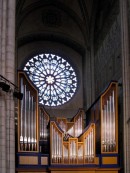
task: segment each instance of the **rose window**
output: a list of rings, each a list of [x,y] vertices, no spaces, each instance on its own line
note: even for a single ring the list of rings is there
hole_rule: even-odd
[[[39,103],[40,103],[47,106],[58,106],[63,104],[69,101],[74,95],[76,91],[77,87],[77,77],[74,68],[66,60],[59,56],[51,54],[40,54],[38,55],[33,57],[25,64],[24,69],[24,70],[28,75],[30,79],[39,90]]]

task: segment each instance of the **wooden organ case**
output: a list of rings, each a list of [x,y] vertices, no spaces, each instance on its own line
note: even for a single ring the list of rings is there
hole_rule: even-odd
[[[35,172],[39,173],[41,172],[64,173],[68,172],[72,173],[76,172],[97,173],[105,173],[107,170],[107,173],[118,173],[120,169],[118,150],[118,105],[117,82],[112,81],[106,89],[85,113],[83,109],[79,109],[76,115],[69,121],[63,117],[57,117],[52,120],[49,115],[46,111],[43,106],[38,104],[38,91],[28,78],[24,72],[18,72],[18,77],[19,87],[21,91],[24,95],[23,100],[19,101],[18,105],[19,109],[18,122],[18,150],[16,154],[17,163],[16,166],[16,172],[20,173]],[[86,124],[84,127],[85,117],[86,114]]]

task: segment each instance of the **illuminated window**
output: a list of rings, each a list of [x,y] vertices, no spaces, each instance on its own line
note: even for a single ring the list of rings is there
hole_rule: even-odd
[[[63,104],[67,102],[72,98],[76,91],[77,87],[77,77],[75,72],[72,66],[64,59],[63,58],[56,55],[50,54],[40,54],[38,55],[33,57],[25,64],[24,69],[24,70],[28,75],[31,80],[36,86],[39,90],[39,103],[40,103],[47,106],[58,106]]]

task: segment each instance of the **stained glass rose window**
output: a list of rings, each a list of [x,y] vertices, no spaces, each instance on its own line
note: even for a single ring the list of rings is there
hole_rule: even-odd
[[[77,87],[77,77],[76,73],[74,69],[67,60],[59,56],[51,54],[38,54],[30,59],[25,65],[24,67],[24,71],[26,72],[30,79],[39,90],[39,103],[40,103],[47,106],[58,106],[63,104],[69,101],[74,95],[76,91]]]

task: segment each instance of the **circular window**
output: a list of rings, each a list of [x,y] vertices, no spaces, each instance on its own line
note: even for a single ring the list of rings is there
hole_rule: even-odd
[[[73,96],[76,91],[77,87],[77,77],[75,72],[72,66],[64,59],[63,58],[56,55],[50,54],[40,54],[38,55],[33,57],[25,64],[24,69],[24,70],[28,75],[31,80],[36,86],[39,90],[39,103],[40,103],[47,106],[58,106],[63,104],[69,101]]]

